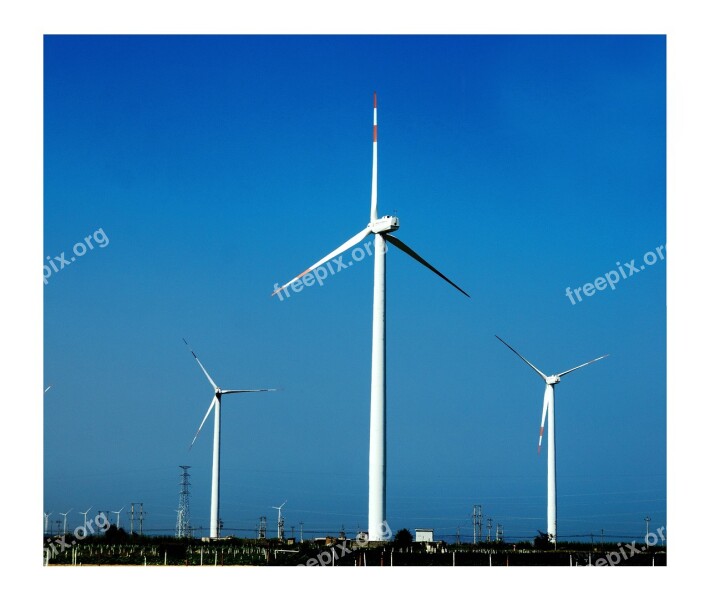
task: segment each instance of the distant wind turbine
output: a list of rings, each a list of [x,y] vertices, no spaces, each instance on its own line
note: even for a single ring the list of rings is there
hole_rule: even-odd
[[[287,499],[279,506],[271,506],[278,511],[277,530],[277,538],[282,541],[283,538],[283,523],[281,515],[281,511],[283,507],[287,502]]]
[[[470,297],[466,292],[391,233],[399,229],[399,219],[395,216],[378,217],[377,200],[377,98],[375,93],[373,119],[373,154],[370,221],[364,229],[300,274],[274,291],[272,295],[278,294],[301,278],[358,244],[371,234],[375,236],[373,315],[373,334],[372,357],[369,474],[368,540],[380,541],[384,539],[384,526],[386,519],[386,363],[385,347],[386,323],[385,263],[386,241],[390,243],[436,274],[463,294]]]
[[[67,532],[67,515],[74,509],[70,509],[65,513],[60,512],[58,513],[64,517],[63,522],[63,533],[66,534]]]
[[[84,523],[83,527],[84,535],[86,535],[87,519],[87,515],[89,511],[94,507],[93,506],[89,507],[86,511],[77,511],[84,516]]]
[[[116,528],[119,529],[120,527],[120,514],[125,507],[125,504],[122,508],[117,511],[110,511],[113,513],[117,515],[117,519]]]
[[[554,411],[554,386],[559,383],[562,377],[572,372],[609,356],[609,354],[604,355],[570,369],[554,375],[547,376],[519,353],[500,337],[496,335],[495,337],[504,344],[535,371],[545,382],[546,386],[544,396],[541,425],[539,433],[538,454],[540,453],[546,418],[548,422],[548,484],[547,497],[548,501],[547,510],[547,531],[550,541],[557,543],[557,505],[556,480],[555,418]]]
[[[49,518],[53,512],[47,513],[45,511],[44,516],[44,532],[46,535],[49,531],[49,526],[48,528],[49,522]]]
[[[260,392],[272,392],[276,389],[254,389],[232,390],[223,390],[215,383],[190,347],[187,341],[183,338],[184,342],[192,354],[214,390],[214,397],[190,445],[191,450],[203,426],[213,409],[215,413],[214,422],[213,457],[210,526],[210,538],[219,538],[219,511],[220,457],[221,395]]]

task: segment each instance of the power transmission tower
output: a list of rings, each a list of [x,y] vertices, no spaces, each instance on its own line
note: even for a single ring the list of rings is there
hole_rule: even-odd
[[[304,522],[300,522],[300,543],[303,543],[303,526]]]
[[[258,532],[258,539],[265,539],[266,537],[267,523],[267,517],[265,516],[261,516],[260,518],[260,522]]]
[[[496,526],[496,542],[501,542],[503,539],[503,528],[502,526],[499,522]]]
[[[649,531],[649,523],[651,522],[651,518],[648,516],[643,519],[646,523],[646,529],[645,544],[648,545]]]
[[[491,540],[492,519],[492,518],[489,517],[487,520],[487,542],[490,542]]]
[[[132,537],[134,530],[134,503],[131,503],[130,520],[130,534]]]
[[[457,546],[460,545],[460,528],[461,527],[457,526],[456,540],[456,544]]]
[[[189,503],[190,492],[189,488],[191,484],[189,481],[190,475],[188,471],[191,466],[179,466],[183,471],[181,475],[178,512],[176,530],[176,538],[188,538],[192,537],[190,521],[190,501]]]
[[[473,543],[475,544],[481,541],[482,537],[482,505],[474,505],[473,508],[472,520],[473,524]]]

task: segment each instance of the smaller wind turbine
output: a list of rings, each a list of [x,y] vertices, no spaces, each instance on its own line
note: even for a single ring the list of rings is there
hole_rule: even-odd
[[[94,507],[90,506],[86,511],[77,511],[84,516],[84,523],[83,527],[84,535],[86,535],[87,521],[87,515],[89,511]]]
[[[74,509],[70,509],[65,513],[60,512],[58,513],[64,517],[63,524],[63,533],[66,534],[67,532],[67,515]]]
[[[278,510],[277,532],[277,536],[279,540],[283,540],[283,531],[284,523],[281,516],[281,510],[287,502],[287,499],[279,506],[272,506],[272,508]]]
[[[113,513],[117,515],[117,519],[116,528],[119,529],[120,527],[120,514],[125,507],[125,504],[120,510],[116,511],[110,511]]]
[[[212,483],[210,525],[210,538],[218,538],[220,529],[219,524],[220,520],[219,513],[220,460],[221,426],[221,396],[227,394],[236,394],[258,392],[273,392],[277,389],[257,389],[225,390],[220,388],[210,376],[189,345],[183,337],[184,342],[192,354],[214,390],[214,397],[190,445],[191,450],[203,426],[214,408],[214,427],[213,450]]]
[[[495,337],[504,344],[535,371],[546,383],[542,413],[542,418],[539,435],[538,454],[540,453],[546,418],[548,422],[548,495],[547,518],[547,531],[550,541],[556,544],[557,530],[556,470],[555,429],[554,406],[554,386],[558,384],[562,377],[572,372],[609,356],[608,354],[599,357],[570,369],[554,375],[547,376],[519,353],[500,337],[496,335]]]
[[[45,511],[44,516],[44,532],[46,535],[49,531],[49,518],[53,512],[47,513]]]

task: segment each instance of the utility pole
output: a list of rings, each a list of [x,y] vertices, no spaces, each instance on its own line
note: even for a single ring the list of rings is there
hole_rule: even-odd
[[[647,547],[648,545],[649,531],[649,523],[651,522],[651,518],[648,516],[644,519],[646,523],[646,530],[645,543]]]
[[[460,545],[460,527],[458,526],[457,525],[456,543],[457,546]]]
[[[301,521],[299,524],[300,524],[300,543],[303,543],[303,528],[304,522]]]

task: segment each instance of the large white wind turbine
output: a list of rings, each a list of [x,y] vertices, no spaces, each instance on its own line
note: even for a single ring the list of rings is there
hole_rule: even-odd
[[[540,453],[546,418],[548,423],[548,439],[547,443],[548,453],[547,530],[550,541],[557,543],[557,509],[556,486],[556,458],[555,435],[554,392],[554,386],[559,383],[562,377],[572,372],[609,356],[608,354],[599,357],[570,369],[554,375],[547,376],[519,353],[500,337],[496,335],[495,337],[504,344],[535,371],[545,382],[546,386],[544,396],[541,424],[539,434],[538,453]]]
[[[375,541],[383,539],[385,518],[386,490],[386,427],[385,310],[385,264],[386,242],[390,243],[432,271],[465,295],[470,296],[400,240],[391,234],[399,228],[399,219],[394,216],[377,217],[377,102],[375,93],[374,98],[373,127],[373,154],[370,221],[364,229],[316,263],[284,285],[274,291],[272,295],[276,294],[312,271],[356,245],[370,235],[375,236],[372,364],[369,475],[368,538]]]
[[[210,538],[219,538],[219,489],[220,467],[220,437],[221,415],[221,395],[260,392],[268,392],[277,391],[273,389],[223,390],[214,382],[185,339],[184,341],[214,390],[214,397],[190,445],[190,449],[194,444],[203,426],[213,409],[215,413],[214,418],[213,460],[212,471],[211,509],[210,518]]]

